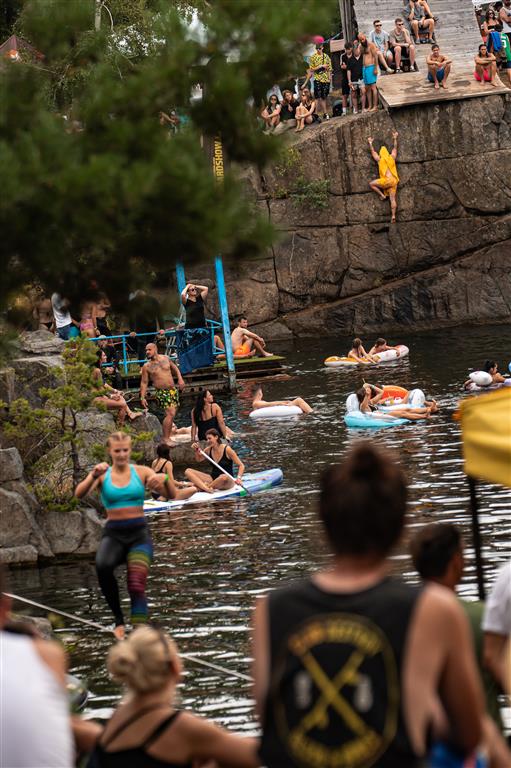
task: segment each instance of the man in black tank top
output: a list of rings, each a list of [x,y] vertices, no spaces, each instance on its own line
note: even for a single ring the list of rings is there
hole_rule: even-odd
[[[402,471],[368,443],[355,448],[343,465],[331,467],[322,477],[319,514],[335,556],[332,565],[295,585],[276,590],[257,605],[254,624],[254,671],[256,703],[262,726],[261,761],[268,768],[370,768],[417,768],[425,755],[438,697],[449,714],[454,744],[467,754],[477,746],[481,731],[482,711],[478,681],[467,627],[454,597],[435,587],[416,588],[389,577],[388,555],[403,533],[407,491]],[[451,681],[440,690],[439,680],[445,676]]]

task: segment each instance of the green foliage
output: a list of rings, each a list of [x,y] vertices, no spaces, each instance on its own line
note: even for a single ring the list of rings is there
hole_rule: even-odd
[[[0,113],[0,169],[4,183],[0,200],[1,257],[5,268],[0,290],[0,306],[23,283],[34,281],[74,298],[83,298],[92,279],[108,294],[117,310],[125,305],[129,291],[153,274],[156,282],[166,278],[178,258],[191,263],[212,258],[217,252],[233,260],[261,254],[274,236],[266,220],[255,217],[239,183],[228,172],[222,185],[212,178],[210,164],[201,147],[201,137],[220,134],[230,159],[262,166],[276,156],[276,144],[259,132],[254,116],[266,87],[304,69],[301,42],[328,24],[334,0],[288,0],[276,3],[250,0],[189,0],[107,0],[115,29],[103,8],[99,33],[94,31],[94,0],[27,0],[17,26],[31,44],[46,55],[41,67],[14,63],[2,71],[2,109]],[[188,128],[171,137],[158,121],[158,112],[174,108],[188,116]],[[205,26],[195,35],[186,22],[196,6]],[[190,105],[191,88],[200,81],[204,86],[204,99]]]
[[[282,152],[279,162],[275,167],[276,176],[282,181],[276,186],[274,194],[276,199],[290,198],[297,206],[312,208],[318,210],[328,208],[330,181],[322,179],[307,179],[304,173],[300,153],[296,147],[288,147]]]

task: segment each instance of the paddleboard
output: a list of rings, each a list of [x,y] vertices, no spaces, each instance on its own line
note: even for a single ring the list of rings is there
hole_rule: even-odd
[[[251,494],[265,490],[280,484],[283,479],[283,473],[278,467],[264,471],[244,474],[242,480],[245,487],[249,491],[248,495],[244,489],[237,485],[230,489],[218,491],[210,493],[199,491],[189,498],[184,500],[163,501],[147,500],[144,503],[144,510],[145,514],[151,514],[157,512],[168,511],[190,505],[208,503],[228,498],[241,497],[246,497]]]
[[[407,356],[409,353],[409,348],[404,345],[396,345],[396,349],[387,350],[375,356],[377,362],[371,363],[373,362],[356,361],[351,358],[344,356],[332,356],[325,359],[324,364],[325,366],[334,368],[341,367],[373,366],[383,362],[387,362],[400,359]]]

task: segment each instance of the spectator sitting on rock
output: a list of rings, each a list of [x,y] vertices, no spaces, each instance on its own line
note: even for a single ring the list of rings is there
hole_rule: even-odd
[[[378,59],[381,69],[384,74],[388,74],[393,71],[389,65],[393,60],[393,56],[389,46],[389,34],[383,30],[381,21],[376,19],[373,23],[373,29],[369,36],[369,40],[376,46]]]
[[[348,62],[348,80],[350,88],[353,110],[353,114],[358,114],[358,94],[360,91],[361,99],[361,109],[365,111],[366,99],[366,91],[363,78],[363,61],[362,50],[359,41],[356,39],[353,43],[353,53]]]
[[[107,361],[105,353],[103,349],[98,349],[97,354],[97,361],[93,370],[93,380],[95,384],[108,392],[102,395],[95,397],[93,402],[98,405],[103,406],[108,410],[112,410],[116,411],[118,425],[121,427],[124,425],[127,415],[131,421],[144,415],[140,412],[136,413],[131,410],[122,394],[116,389],[112,387],[103,380],[103,366]]]
[[[327,100],[330,89],[332,70],[332,63],[329,55],[324,52],[324,40],[320,37],[316,37],[316,52],[310,57],[309,64],[309,70],[313,73],[314,79],[314,96],[317,103],[316,110],[319,115],[323,115],[324,119],[328,119],[327,108]]]
[[[271,133],[278,125],[280,121],[280,113],[281,109],[277,95],[273,94],[270,97],[268,102],[261,113],[261,117],[263,118],[266,129],[265,133]]]
[[[104,353],[106,358],[107,366],[102,367],[102,372],[108,383],[116,389],[121,389],[123,385],[122,377],[119,372],[119,367],[120,357],[111,340],[104,335],[98,336],[97,345]]]
[[[296,120],[295,116],[298,103],[294,98],[293,93],[287,89],[283,91],[283,99],[280,106],[280,123],[275,127],[274,132],[275,135],[279,134],[296,127]]]
[[[396,73],[401,73],[401,64],[403,55],[409,56],[410,64],[416,71],[418,69],[415,60],[415,47],[411,40],[409,32],[405,29],[403,19],[399,17],[395,19],[395,27],[389,35],[389,42],[394,57],[396,68]]]
[[[300,103],[296,109],[295,115],[296,117],[296,127],[295,132],[299,132],[303,130],[306,124],[312,124],[318,116],[315,114],[316,106],[316,101],[311,98],[309,89],[303,89],[300,98]]]
[[[427,78],[430,83],[434,84],[434,88],[437,89],[442,88],[447,89],[446,83],[451,70],[452,61],[442,54],[441,55],[439,46],[436,43],[432,45],[431,52],[427,59],[428,73]]]
[[[366,91],[367,107],[368,111],[372,112],[377,111],[378,107],[377,74],[378,76],[378,52],[375,44],[368,41],[367,37],[363,34],[359,34],[358,36],[363,56],[363,79]]]
[[[478,54],[475,57],[475,70],[474,75],[475,79],[483,85],[488,81],[493,87],[498,87],[498,83],[496,82],[497,72],[497,65],[496,58],[493,53],[488,53],[487,47],[485,43],[484,43],[479,46]]]
[[[420,30],[427,31],[428,37],[425,43],[433,43],[435,23],[430,12],[429,7],[426,3],[422,3],[417,0],[409,0],[408,5],[402,10],[408,20],[415,39],[415,43],[418,44],[422,42],[419,34]]]

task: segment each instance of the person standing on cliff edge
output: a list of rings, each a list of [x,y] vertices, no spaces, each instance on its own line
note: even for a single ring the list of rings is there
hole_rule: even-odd
[[[380,196],[384,200],[389,197],[391,209],[391,223],[396,223],[397,201],[397,189],[399,181],[396,165],[398,138],[398,132],[394,131],[392,135],[394,143],[393,148],[390,154],[386,147],[382,146],[379,153],[375,151],[372,137],[368,137],[368,141],[372,157],[378,163],[379,171],[379,177],[369,183],[370,188]]]

